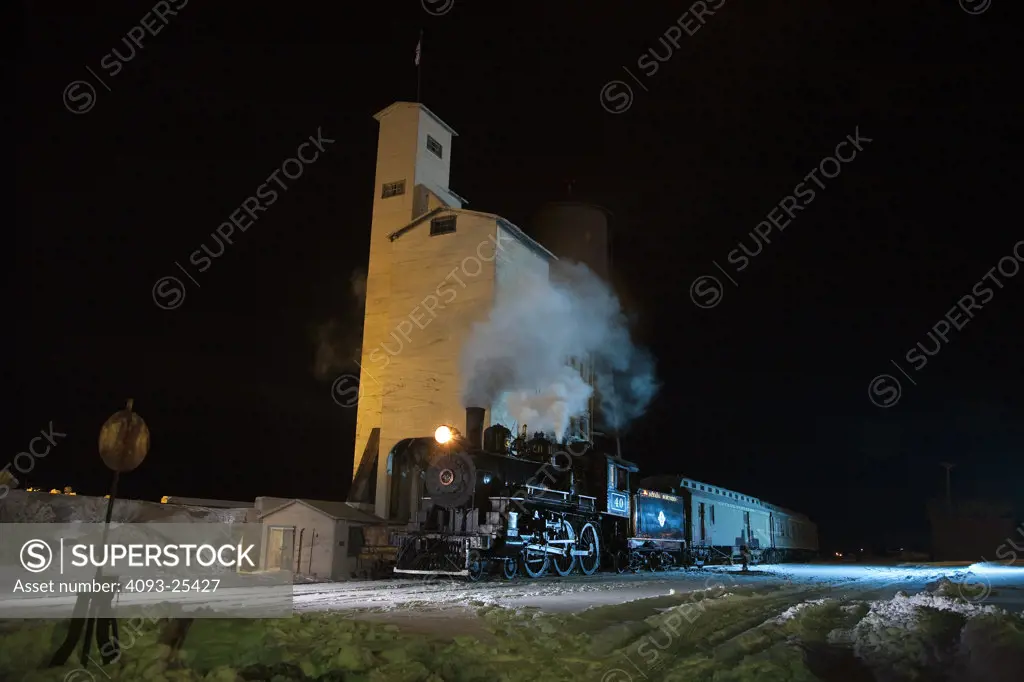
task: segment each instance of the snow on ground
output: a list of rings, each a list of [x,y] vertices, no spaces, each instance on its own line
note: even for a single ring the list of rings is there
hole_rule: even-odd
[[[891,600],[872,601],[868,605],[869,611],[850,629],[835,629],[827,636],[830,643],[851,646],[856,657],[872,668],[878,680],[897,680],[911,677],[918,671],[924,669],[938,669],[956,664],[957,650],[954,644],[967,621],[984,616],[999,616],[1000,608],[993,606],[981,606],[945,595],[949,589],[941,589],[936,593],[923,592],[912,596],[900,592]],[[1024,667],[1019,672],[1024,675]]]
[[[407,633],[468,635],[493,648],[496,621],[516,624],[496,631],[499,638],[530,638],[531,628],[542,627],[584,639],[561,642],[563,656],[604,661],[598,675],[584,678],[611,682],[749,679],[808,680],[962,680],[1000,682],[1024,678],[1024,569],[976,565],[884,566],[847,564],[839,565],[763,565],[744,573],[733,567],[710,567],[701,570],[506,581],[493,579],[474,584],[445,579],[405,579],[295,586],[296,611],[341,611],[364,621],[395,624]]]
[[[975,565],[881,566],[848,564],[759,566],[745,573],[731,567],[618,576],[614,575],[468,583],[460,580],[400,578],[362,582],[296,584],[291,588],[299,617],[274,621],[196,621],[189,636],[192,649],[187,661],[195,676],[165,679],[210,680],[216,666],[232,668],[215,679],[236,682],[242,679],[311,680],[357,679],[377,682],[717,682],[753,680],[825,682],[1015,682],[1024,676],[1024,568]],[[15,624],[6,637],[0,626],[0,679],[55,682],[69,671],[57,668],[39,677],[25,677],[16,666],[45,661],[54,635],[20,632]],[[149,665],[141,646],[113,681],[166,678],[139,677],[140,666]],[[5,665],[18,674],[4,678]]]
[[[973,603],[984,601],[1020,612],[1024,607],[1024,567],[985,571],[969,566],[930,566],[804,565],[780,564],[758,566],[745,574],[735,567],[709,567],[704,569],[620,575],[600,574],[592,576],[548,577],[538,580],[517,579],[509,582],[494,578],[475,583],[443,578],[419,579],[411,578],[298,585],[294,587],[295,609],[300,612],[344,609],[379,613],[410,610],[424,611],[486,605],[497,605],[512,608],[534,607],[548,613],[574,613],[589,608],[660,597],[718,586],[812,588],[837,596],[856,593],[877,599],[893,597],[899,591],[921,591],[945,578],[964,585],[962,597]]]

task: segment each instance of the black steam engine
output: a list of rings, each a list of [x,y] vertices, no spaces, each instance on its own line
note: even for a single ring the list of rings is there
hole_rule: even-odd
[[[479,580],[487,572],[499,572],[508,580],[520,573],[535,578],[552,571],[562,577],[576,571],[590,576],[604,566],[619,571],[663,568],[680,561],[686,545],[684,502],[678,496],[647,490],[630,491],[630,475],[638,472],[637,466],[617,456],[599,452],[591,443],[555,444],[540,434],[528,438],[526,428],[515,437],[505,426],[495,425],[483,430],[484,409],[468,407],[465,434],[447,426],[439,427],[434,438],[407,439],[395,446],[391,467],[394,500],[399,512],[411,518],[397,555],[396,574],[453,575]]]

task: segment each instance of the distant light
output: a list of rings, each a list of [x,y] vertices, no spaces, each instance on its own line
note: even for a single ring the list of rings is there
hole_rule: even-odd
[[[165,504],[168,503],[169,497],[170,496],[163,496],[161,499],[161,504]]]
[[[485,474],[482,478],[482,480],[483,484],[487,485],[491,483],[492,478],[490,474]]]
[[[968,566],[968,572],[977,575],[985,575],[994,576],[998,575],[1009,576],[1013,576],[1019,580],[1024,574],[1024,566],[1017,566],[994,562],[980,562]]]
[[[451,441],[453,437],[452,429],[448,426],[442,425],[435,430],[434,437],[439,444],[445,444]]]

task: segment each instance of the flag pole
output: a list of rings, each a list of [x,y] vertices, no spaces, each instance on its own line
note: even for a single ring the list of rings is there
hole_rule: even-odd
[[[416,56],[417,80],[417,88],[416,99],[417,103],[421,103],[421,57],[422,45],[423,31],[421,28]]]

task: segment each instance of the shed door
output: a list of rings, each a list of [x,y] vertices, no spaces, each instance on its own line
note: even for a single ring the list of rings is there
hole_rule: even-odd
[[[268,531],[268,540],[266,566],[266,570],[292,570],[292,563],[294,536],[294,527],[270,527]]]

